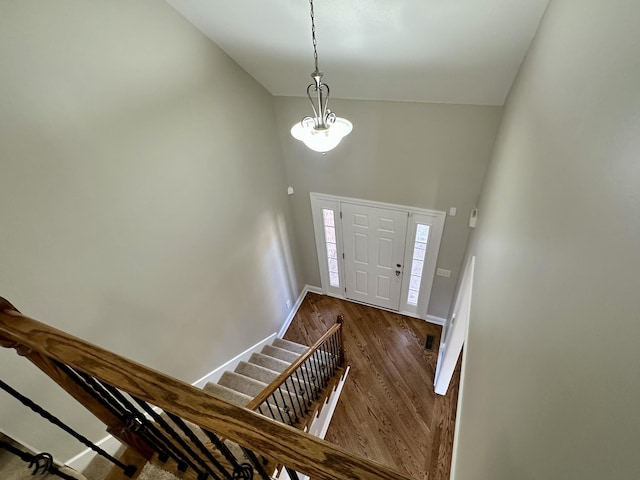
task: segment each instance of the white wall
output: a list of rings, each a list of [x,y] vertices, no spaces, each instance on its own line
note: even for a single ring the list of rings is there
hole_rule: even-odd
[[[482,194],[479,225],[472,252],[476,257],[475,279],[459,423],[454,474],[455,480],[574,479],[639,479],[640,414],[639,348],[640,196],[640,3],[636,0],[553,0],[507,102],[504,117]]]
[[[193,381],[277,330],[287,316],[286,300],[295,301],[300,290],[286,189],[272,96],[168,5],[162,1],[66,0],[47,2],[25,0],[0,3],[0,221],[0,292],[26,314],[186,381]],[[66,395],[51,393],[50,382],[31,373],[30,365],[11,351],[0,351],[0,376],[96,440],[105,432],[80,411],[68,409]],[[51,428],[0,392],[0,429],[65,460],[85,448]]]
[[[276,107],[288,181],[295,191],[291,201],[306,283],[321,286],[317,260],[309,195],[310,191],[445,211],[454,205],[458,210],[457,217],[447,217],[437,266],[452,270],[451,278],[435,277],[428,313],[438,317],[447,317],[460,270],[470,230],[468,226],[470,210],[475,207],[501,116],[501,107],[362,101],[331,100],[331,109],[354,124],[353,132],[334,150],[323,155],[311,151],[290,135],[291,126],[312,112],[307,98],[276,97]],[[336,92],[340,85],[331,85]]]

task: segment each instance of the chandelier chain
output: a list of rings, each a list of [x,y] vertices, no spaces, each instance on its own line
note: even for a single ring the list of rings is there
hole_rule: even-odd
[[[317,42],[316,38],[315,25],[314,9],[313,0],[309,0],[310,6],[310,14],[312,25],[312,39],[314,51],[315,72],[319,72],[318,65]]]

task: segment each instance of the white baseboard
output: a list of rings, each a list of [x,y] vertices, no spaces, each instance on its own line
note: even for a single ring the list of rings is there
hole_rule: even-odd
[[[261,351],[264,346],[272,343],[278,334],[274,333],[259,342],[238,355],[198,380],[192,383],[192,385],[199,388],[203,388],[208,382],[217,382],[225,371],[230,370],[234,370],[241,361],[247,361],[253,353]]]
[[[74,457],[66,461],[65,464],[78,472],[82,472],[90,463],[94,458],[96,454],[93,450],[87,449]],[[117,439],[110,435],[108,435],[94,444],[99,447],[111,455],[114,456],[122,445]]]
[[[203,388],[209,382],[217,382],[225,371],[230,370],[234,370],[241,361],[247,361],[252,353],[261,351],[264,346],[273,342],[278,334],[274,333],[254,345],[193,383],[191,384],[198,388]],[[83,471],[93,459],[96,453],[91,449],[87,449],[65,462],[65,464],[79,472]],[[117,439],[109,435],[96,442],[97,445],[111,455],[114,455],[122,445]]]
[[[372,307],[403,315],[421,319],[423,319],[415,313],[403,311],[398,312],[397,310],[389,309],[382,307],[371,305],[351,299],[347,299],[344,295],[340,295],[329,293],[325,294],[321,288],[308,285],[305,285],[298,300],[285,324],[277,336],[280,338],[284,335],[300,305],[300,304],[307,292],[316,293],[322,295],[326,295],[345,300],[350,302]],[[431,323],[441,326],[445,326],[447,319],[445,318],[427,314],[424,320]]]
[[[431,315],[428,314],[425,319],[427,322],[442,326],[444,326],[446,322],[446,319],[444,318]]]
[[[305,285],[293,306],[290,311],[288,316],[280,330],[277,334],[278,338],[282,338],[288,329],[300,306],[305,297],[308,292],[320,294],[324,293],[321,288],[309,285]]]

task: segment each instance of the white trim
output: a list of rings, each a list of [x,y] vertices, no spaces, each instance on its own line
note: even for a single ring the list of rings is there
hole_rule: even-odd
[[[434,316],[429,314],[427,314],[425,318],[427,322],[442,326],[443,326],[443,328],[446,323],[446,319],[441,317]]]
[[[209,382],[217,382],[222,375],[227,370],[234,370],[241,361],[247,361],[252,353],[261,351],[264,346],[272,343],[278,334],[274,333],[267,337],[199,379],[192,383],[193,387],[202,388]],[[80,472],[86,468],[95,456],[95,452],[88,448],[65,462],[66,465]],[[114,455],[122,445],[117,439],[109,435],[95,443],[110,454]],[[302,300],[307,291],[311,291],[306,286],[301,295]],[[296,312],[299,305],[297,301],[292,311]],[[317,287],[309,287],[313,290]]]
[[[447,391],[459,357],[468,336],[468,327],[470,319],[475,258],[473,255],[468,261],[465,267],[458,294],[454,303],[455,322],[449,327],[451,331],[447,333],[447,338],[441,340],[442,345],[439,350],[438,359],[436,370],[434,377],[434,390],[436,394],[445,395]]]
[[[303,288],[300,294],[296,300],[287,317],[285,321],[277,334],[278,339],[283,337],[290,325],[306,295],[308,292],[319,294],[324,294],[323,289],[318,287],[306,284]]]
[[[209,382],[217,382],[225,371],[230,370],[234,370],[241,361],[247,361],[253,353],[261,351],[264,346],[272,343],[277,336],[277,333],[274,333],[244,351],[238,355],[212,371],[198,380],[192,383],[192,385],[198,388],[202,388]]]
[[[460,380],[458,394],[454,432],[454,440],[452,448],[452,458],[450,470],[450,479],[453,480],[455,479],[457,461],[458,459],[458,450],[460,438],[460,417],[466,413],[462,411],[462,402],[464,394],[464,387],[466,383],[466,371],[468,348],[463,348],[462,357]],[[469,336],[469,326],[467,325],[464,342],[464,344],[468,344]],[[471,258],[475,261],[475,257]]]
[[[432,316],[427,313],[432,287],[434,282],[438,256],[446,218],[446,212],[347,197],[311,192],[310,199],[315,240],[323,294],[347,300],[344,287],[345,283],[344,260],[344,251],[341,232],[342,228],[338,228],[338,221],[336,221],[336,232],[338,243],[338,254],[340,263],[342,267],[340,272],[341,288],[328,287],[328,274],[326,266],[326,249],[324,241],[324,228],[320,228],[322,221],[320,217],[321,208],[333,208],[341,209],[341,203],[357,204],[372,207],[377,207],[409,214],[405,244],[404,271],[410,271],[411,266],[408,259],[413,256],[413,250],[416,224],[421,223],[429,225],[431,229],[427,252],[423,267],[421,287],[417,306],[408,305],[406,299],[410,275],[403,275],[401,290],[400,308],[396,310],[383,308],[376,305],[370,305],[375,307],[428,321],[443,326],[447,320]],[[362,303],[352,299],[347,299],[356,303]]]
[[[347,366],[342,377],[334,391],[327,400],[326,404],[323,408],[319,415],[314,418],[307,432],[322,439],[324,439],[326,435],[343,387],[345,383],[351,367]]]
[[[446,218],[446,212],[442,211],[426,209],[417,207],[380,202],[371,200],[367,200],[350,197],[344,197],[314,192],[310,193],[311,198],[316,198],[320,200],[325,200],[329,201],[353,203],[399,211],[405,211],[412,214],[429,215]]]
[[[438,257],[444,228],[445,218],[444,211],[442,216],[431,214],[411,214],[409,220],[407,228],[407,235],[405,247],[404,271],[409,273],[403,276],[403,282],[401,294],[401,304],[404,309],[418,314],[421,318],[426,319],[432,289],[435,278]],[[426,256],[424,260],[423,267],[421,274],[421,282],[419,293],[418,304],[414,306],[408,303],[408,296],[416,234],[418,224],[428,225],[429,229]]]
[[[316,286],[306,285],[305,288],[306,288],[308,292],[312,293],[321,294],[319,295],[323,294],[323,292],[322,288]]]
[[[335,390],[327,400],[319,415],[314,418],[308,431],[308,433],[322,439],[324,439],[332,418],[348,374],[350,370],[350,366],[347,366],[343,375]],[[275,479],[279,480],[290,480],[287,470],[283,468]],[[302,474],[298,472],[298,476],[299,480],[309,480],[309,476]]]
[[[344,253],[341,214],[341,203],[337,200],[330,200],[318,198],[311,194],[310,200],[312,212],[312,220],[319,268],[320,272],[322,289],[323,293],[327,294],[340,295],[344,292],[345,281],[343,251]],[[325,231],[323,209],[332,210],[334,214],[336,245],[338,256],[339,282],[339,286],[331,286],[329,280],[327,249],[325,239]]]
[[[89,465],[94,458],[96,454],[93,450],[88,448],[64,463],[67,464],[66,465],[80,473]],[[122,443],[118,441],[115,437],[109,435],[94,443],[96,445],[104,450],[112,456],[116,454],[120,447],[122,447]]]

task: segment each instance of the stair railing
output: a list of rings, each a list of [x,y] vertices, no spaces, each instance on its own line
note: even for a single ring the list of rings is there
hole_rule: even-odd
[[[92,442],[86,437],[67,425],[57,417],[0,379],[0,389],[7,393],[28,408],[52,424],[56,426],[111,463],[122,470],[124,475],[129,478],[133,477],[137,469],[135,465],[126,465]],[[27,453],[21,454],[19,449],[12,449],[6,446],[7,442],[0,442],[0,446],[19,456],[24,460],[29,459],[30,463],[34,463],[30,457],[38,458],[38,455],[32,455]],[[36,469],[33,474],[37,474],[40,466],[36,463]],[[45,457],[50,454],[44,453],[38,454]]]
[[[179,471],[184,470],[183,478],[198,480],[211,477],[215,480],[252,479],[255,471],[264,480],[270,479],[256,455],[268,458],[293,470],[319,480],[350,479],[375,480],[409,480],[404,475],[378,463],[352,454],[343,449],[290,426],[273,420],[251,410],[228,403],[188,384],[99,347],[21,314],[7,301],[0,297],[0,346],[14,349],[42,370],[105,424],[109,432],[136,452],[142,465],[145,460],[175,465]],[[227,455],[223,446],[214,456],[216,463],[206,454],[196,455],[203,445],[210,453],[214,446],[225,445],[231,450],[228,440],[242,448],[246,459],[234,454]],[[160,419],[174,426],[180,440],[163,431]],[[202,440],[202,433],[209,439],[209,444]],[[196,433],[185,423],[197,428]],[[155,417],[159,408],[163,413]]]
[[[340,315],[334,325],[316,342],[304,353],[290,365],[273,381],[251,401],[247,404],[246,408],[274,418],[280,418],[283,423],[301,427],[300,422],[308,413],[314,401],[318,400],[329,384],[330,380],[344,367],[345,358],[342,340],[342,328],[344,316]]]

